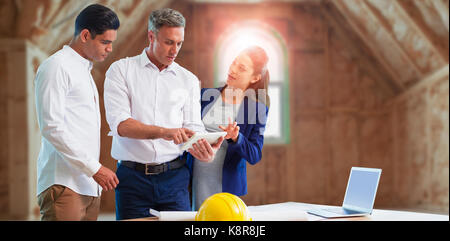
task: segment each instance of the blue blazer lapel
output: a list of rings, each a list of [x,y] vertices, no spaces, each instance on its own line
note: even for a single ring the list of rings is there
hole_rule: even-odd
[[[224,87],[220,88],[208,88],[202,89],[201,98],[201,104],[202,112],[201,114],[202,120],[204,116],[210,109],[218,99],[221,95],[221,91],[223,88]]]

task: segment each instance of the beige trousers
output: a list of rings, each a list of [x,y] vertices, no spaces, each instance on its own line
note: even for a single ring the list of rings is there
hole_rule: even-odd
[[[53,185],[40,194],[38,196],[38,204],[40,208],[41,220],[44,221],[96,221],[99,213],[100,203],[100,197],[94,197],[77,194],[69,188],[61,185]]]

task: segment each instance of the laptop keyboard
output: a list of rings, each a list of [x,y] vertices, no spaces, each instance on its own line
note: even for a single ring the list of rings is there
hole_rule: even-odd
[[[326,209],[323,209],[329,212],[335,213],[337,214],[346,215],[359,214],[360,212],[349,210],[342,208],[330,208]]]

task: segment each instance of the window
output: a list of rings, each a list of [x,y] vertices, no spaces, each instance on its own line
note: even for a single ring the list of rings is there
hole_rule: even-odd
[[[265,130],[265,143],[270,144],[287,144],[289,141],[289,98],[288,59],[286,47],[283,40],[278,32],[272,28],[260,22],[252,21],[247,21],[233,25],[224,32],[218,42],[215,52],[215,80],[214,82],[216,87],[225,85],[229,67],[236,56],[244,49],[252,45],[257,45],[261,47],[265,50],[269,57],[268,68],[270,75],[269,93],[271,104]]]

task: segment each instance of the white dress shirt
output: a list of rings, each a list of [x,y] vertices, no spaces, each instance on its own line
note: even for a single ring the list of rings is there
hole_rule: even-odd
[[[104,99],[106,114],[106,118],[111,130],[110,134],[113,138],[111,156],[117,160],[125,160],[143,163],[159,164],[173,160],[183,153],[180,148],[181,145],[177,145],[172,141],[167,141],[163,139],[145,140],[134,139],[120,136],[117,130],[119,123],[131,118],[146,124],[167,128],[187,128],[196,132],[206,132],[201,118],[200,93],[200,82],[196,76],[174,62],[161,72],[149,59],[145,50],[139,55],[134,57],[122,59],[112,64],[107,72],[104,87]]]
[[[37,190],[38,195],[52,185],[57,184],[65,186],[80,194],[90,196],[100,196],[101,188],[92,177],[102,166],[99,162],[100,150],[100,127],[101,123],[98,99],[98,92],[91,74],[92,63],[81,56],[69,46],[65,46],[42,63],[37,72],[35,83],[36,107],[39,127],[42,135],[42,142],[37,164],[38,177]]]

